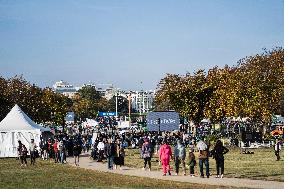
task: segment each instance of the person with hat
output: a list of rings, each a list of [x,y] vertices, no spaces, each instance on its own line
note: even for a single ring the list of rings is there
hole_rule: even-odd
[[[173,159],[172,155],[172,151],[171,148],[166,139],[164,139],[162,143],[162,146],[160,147],[159,154],[159,158],[162,163],[163,171],[163,176],[166,176],[167,172],[170,176],[171,175],[170,168],[170,163],[169,165],[170,159]]]
[[[145,137],[144,142],[141,149],[142,158],[144,159],[144,165],[143,170],[145,170],[148,162],[149,171],[151,171],[151,161],[153,150],[152,146],[148,138],[146,138]]]

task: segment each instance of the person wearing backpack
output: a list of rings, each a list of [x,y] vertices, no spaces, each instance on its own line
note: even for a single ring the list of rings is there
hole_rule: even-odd
[[[144,142],[141,149],[141,153],[142,157],[144,160],[144,165],[143,170],[147,169],[146,168],[147,163],[148,163],[149,171],[151,171],[151,163],[152,153],[153,151],[151,143],[150,143],[148,138],[146,138],[145,137]]]
[[[203,178],[204,178],[203,165],[204,164],[206,168],[206,175],[208,179],[210,175],[209,170],[209,145],[207,145],[207,144],[202,138],[197,144],[197,148],[199,151],[199,156],[198,154],[199,161],[200,177]]]

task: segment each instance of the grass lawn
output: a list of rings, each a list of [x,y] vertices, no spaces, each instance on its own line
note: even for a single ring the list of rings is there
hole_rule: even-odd
[[[257,149],[249,150],[254,152],[254,154],[240,154],[239,148],[231,149],[225,156],[225,177],[247,178],[252,179],[268,180],[279,181],[284,182],[284,152],[281,153],[281,161],[275,161],[276,159],[272,148],[268,149]],[[127,156],[125,160],[126,165],[130,167],[134,167],[143,168],[143,160],[139,158],[139,153],[138,149],[131,149],[127,150]],[[160,167],[158,161],[158,157],[156,154],[152,160],[152,170],[161,170],[161,165]],[[215,159],[210,158],[210,174],[216,175]],[[198,166],[196,166],[194,171],[198,174],[199,170]],[[173,170],[174,168],[173,160],[171,164]],[[197,158],[197,152],[196,155]],[[188,168],[187,171],[188,174]]]
[[[196,184],[167,181],[147,178],[133,177],[116,174],[100,172],[78,168],[67,165],[56,164],[43,161],[38,161],[36,166],[30,166],[21,168],[19,161],[11,158],[6,158],[4,159],[0,159],[0,188],[6,189],[13,188],[53,188],[117,188],[136,188],[134,189],[153,188],[157,189],[168,188],[182,189],[189,188],[207,189],[220,188],[229,188],[227,187],[220,187]]]

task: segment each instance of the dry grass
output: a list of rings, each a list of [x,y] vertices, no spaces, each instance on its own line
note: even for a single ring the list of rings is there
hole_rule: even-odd
[[[39,161],[35,167],[31,166],[21,168],[18,160],[6,158],[7,159],[0,159],[0,188],[6,189],[13,188],[46,188],[48,189],[61,188],[125,188],[129,189],[136,188],[134,189],[151,188],[159,189],[168,188],[182,189],[189,188],[208,189],[219,188],[229,188],[227,187],[220,187],[196,184],[160,180],[147,178],[133,177],[116,174],[100,172],[96,171],[77,168],[71,166],[51,163],[43,161]]]
[[[225,155],[225,177],[248,178],[253,179],[268,180],[279,181],[284,182],[284,152],[281,153],[281,161],[275,161],[275,157],[274,152],[272,148],[268,149],[253,149],[254,154],[241,154],[238,148],[234,149],[230,149],[229,153]],[[134,167],[141,168],[143,167],[143,160],[139,158],[139,152],[136,148],[135,150],[129,149],[127,152],[127,156],[125,160],[126,165],[130,167]],[[152,170],[161,170],[161,166],[159,165],[157,155],[152,158]],[[216,174],[215,161],[214,159],[210,158],[210,173],[214,175]],[[174,168],[173,160],[171,163],[172,169]],[[198,165],[195,170],[198,175]]]

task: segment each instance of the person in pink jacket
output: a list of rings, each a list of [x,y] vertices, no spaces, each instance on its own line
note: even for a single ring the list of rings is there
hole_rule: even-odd
[[[167,142],[164,138],[161,148],[160,146],[159,155],[159,157],[162,164],[163,170],[163,174],[164,172],[163,176],[166,176],[167,171],[169,175],[171,175],[169,161],[170,163],[170,158],[172,158],[172,151],[170,145],[169,146]]]

